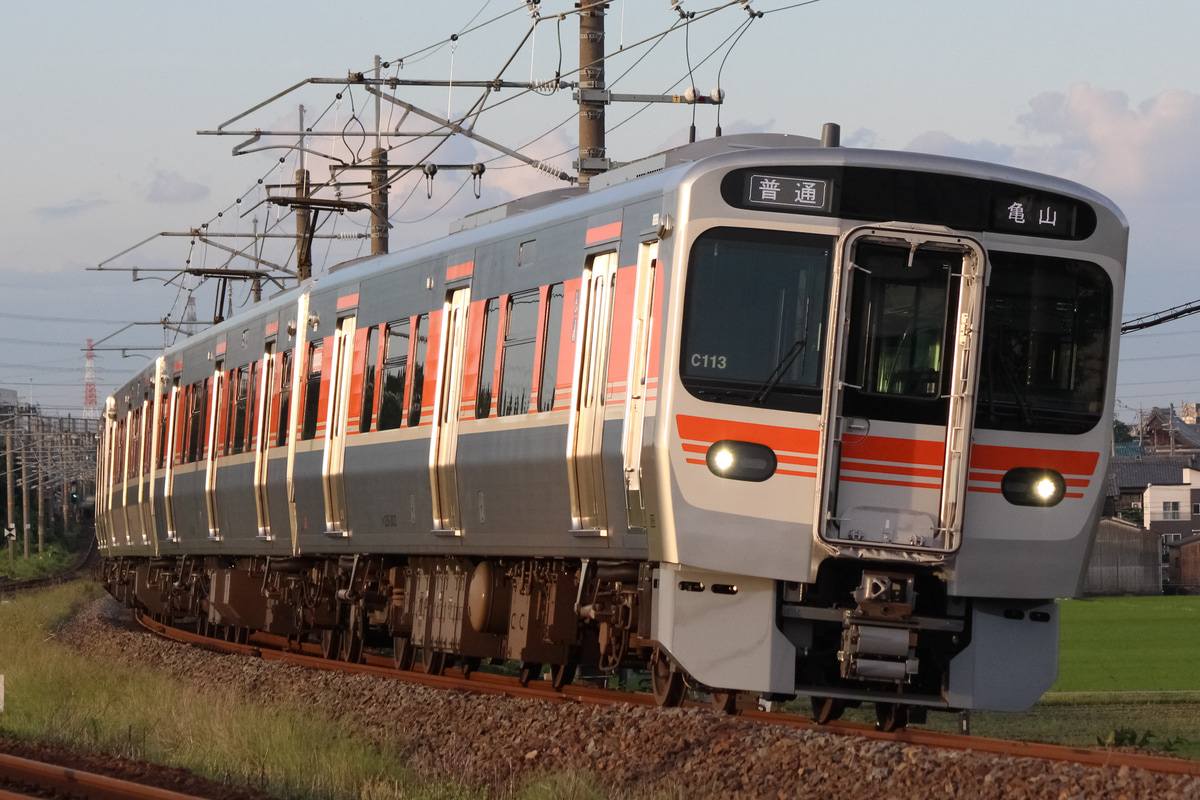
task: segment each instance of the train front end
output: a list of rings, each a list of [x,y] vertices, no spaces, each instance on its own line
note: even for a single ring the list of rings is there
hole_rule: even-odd
[[[847,704],[869,701],[895,718],[933,708],[1016,710],[1030,706],[1056,679],[1058,630],[1055,598],[1077,594],[1104,497],[1127,232],[1121,213],[1102,197],[1064,181],[991,165],[911,154],[826,148],[750,151],[708,159],[692,168],[664,208],[675,220],[663,398],[655,442],[662,532],[656,546],[651,636],[671,656],[655,666],[657,681],[679,668],[706,686],[812,696],[819,716],[833,717]]]

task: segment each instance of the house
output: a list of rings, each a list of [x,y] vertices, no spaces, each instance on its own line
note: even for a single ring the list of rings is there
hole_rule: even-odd
[[[1162,590],[1161,544],[1158,535],[1138,525],[1120,519],[1101,519],[1084,580],[1083,595],[1161,594]]]

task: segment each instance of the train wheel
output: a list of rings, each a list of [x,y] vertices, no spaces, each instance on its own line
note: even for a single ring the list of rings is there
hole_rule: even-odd
[[[877,720],[876,729],[885,732],[891,732],[906,727],[908,720],[908,707],[897,703],[875,703]]]
[[[360,609],[352,608],[350,613],[349,626],[348,630],[342,631],[338,648],[338,659],[349,663],[361,663],[363,659],[364,643],[364,619]]]
[[[482,662],[482,659],[478,657],[463,657],[459,666],[464,678],[468,678],[470,674],[478,669]]]
[[[734,691],[711,690],[710,695],[712,708],[717,711],[732,715],[737,713],[737,701],[738,693]]]
[[[522,662],[518,676],[519,683],[523,686],[527,686],[532,679],[540,677],[542,670],[542,664],[538,662]]]
[[[324,658],[333,660],[337,658],[340,646],[342,632],[338,629],[325,629],[321,631],[321,650]]]
[[[425,673],[429,675],[439,676],[443,674],[446,666],[446,654],[426,646],[422,650],[422,662],[425,669]]]
[[[845,701],[829,697],[811,696],[812,710],[812,720],[817,724],[823,725],[841,718],[847,706]]]
[[[569,661],[565,664],[559,664],[551,665],[550,672],[553,687],[557,690],[561,690],[572,683],[576,675],[578,665],[572,661]]]
[[[651,659],[650,669],[653,694],[658,705],[664,707],[676,707],[681,704],[686,693],[686,689],[683,673],[674,666],[669,656],[661,650],[656,649]]]
[[[414,664],[415,649],[413,646],[409,637],[399,636],[395,636],[393,640],[393,657],[394,665],[397,670],[402,670],[406,671],[411,670]]]

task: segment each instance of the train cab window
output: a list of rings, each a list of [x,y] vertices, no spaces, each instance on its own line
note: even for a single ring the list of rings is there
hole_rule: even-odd
[[[698,237],[690,253],[686,291],[680,367],[682,383],[691,394],[703,400],[813,413],[819,410],[824,346],[823,334],[834,245],[832,237],[774,231],[715,228]]]
[[[408,427],[417,427],[420,423],[424,383],[424,374],[428,340],[429,314],[423,314],[418,319],[415,332],[415,348],[413,358],[410,399],[407,423]]]
[[[538,390],[538,412],[547,412],[553,410],[557,377],[559,354],[562,335],[562,327],[564,300],[564,285],[560,283],[550,286],[548,296],[548,307],[546,317],[546,328],[543,335],[544,346],[541,367],[541,377]]]
[[[1107,377],[1107,359],[1110,343],[1113,286],[1107,274],[1098,265],[1084,261],[1026,254],[992,252],[984,322],[983,350],[976,410],[976,425],[985,429],[1079,434],[1090,430],[1101,420]]]
[[[376,347],[376,328],[372,327],[367,330],[364,357],[362,399],[360,410],[360,432],[365,433],[371,430],[373,418],[375,387],[375,377],[377,356]]]
[[[853,255],[856,270],[851,301],[852,330],[847,340],[845,412],[871,418],[928,423],[944,422],[950,369],[947,359],[950,316],[956,311],[963,253],[925,246],[912,251],[906,246],[860,241]]]
[[[281,367],[279,401],[279,412],[277,420],[277,433],[276,446],[283,446],[288,444],[290,436],[290,413],[291,391],[293,380],[293,350],[288,350],[283,353]]]
[[[306,441],[315,438],[318,423],[320,394],[322,376],[323,344],[322,340],[309,343],[307,365],[307,375],[304,390],[303,418],[301,432],[301,440]]]
[[[387,325],[387,335],[378,420],[378,430],[387,430],[401,427],[403,420],[403,405],[410,335],[410,321],[407,319]]]
[[[503,416],[528,413],[533,381],[533,371],[540,297],[540,293],[537,289],[509,296],[506,331],[503,346],[503,353],[498,415]]]
[[[500,317],[499,310],[499,298],[491,298],[486,303],[484,313],[483,335],[475,412],[475,419],[484,419],[489,416],[493,397],[496,348]]]

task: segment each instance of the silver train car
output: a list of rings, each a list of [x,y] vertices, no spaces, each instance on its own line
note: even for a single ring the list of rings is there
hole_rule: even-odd
[[[105,583],[115,596],[152,614],[232,638],[257,630],[321,640],[328,657],[359,660],[365,646],[392,645],[399,669],[473,668],[488,658],[520,661],[523,675],[570,681],[577,669],[648,668],[660,704],[678,704],[690,686],[727,699],[735,692],[811,696],[818,720],[835,718],[847,704],[873,703],[889,728],[935,709],[1019,709],[1032,705],[1057,677],[1058,599],[1078,592],[1101,508],[1110,439],[1128,226],[1105,197],[1066,181],[996,165],[919,154],[829,147],[803,136],[751,135],[699,142],[611,171],[584,187],[550,191],[464,218],[447,237],[403,252],[352,261],[171,348],[109,399],[101,447],[96,512]]]

